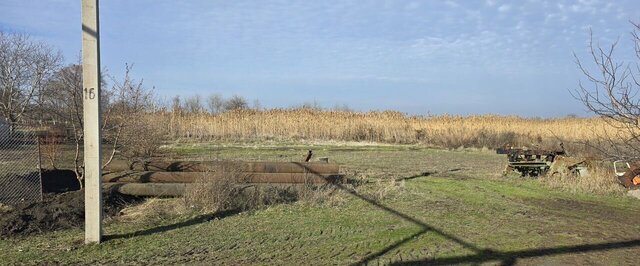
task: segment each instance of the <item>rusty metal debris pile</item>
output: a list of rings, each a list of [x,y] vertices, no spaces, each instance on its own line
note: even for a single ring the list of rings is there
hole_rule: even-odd
[[[533,177],[545,175],[549,176],[562,175],[570,175],[584,177],[589,175],[589,169],[592,165],[593,161],[584,158],[568,156],[561,143],[560,149],[556,150],[529,149],[525,147],[521,148],[516,148],[510,147],[498,149],[496,153],[507,155],[508,163],[504,173],[505,175],[511,172],[517,172],[524,177],[528,176]],[[633,194],[640,198],[640,161],[630,162],[620,160],[612,163],[617,180],[621,185],[630,190],[630,194]]]
[[[558,150],[543,150],[539,149],[517,148],[510,147],[508,148],[503,148],[497,149],[497,153],[507,155],[508,163],[504,173],[507,173],[513,171],[520,173],[522,177],[529,176],[540,176],[546,174],[557,157],[565,155],[566,153],[564,149]]]
[[[633,189],[640,189],[640,161],[632,162],[631,163],[624,161],[614,161],[614,170],[620,184],[626,188]]]

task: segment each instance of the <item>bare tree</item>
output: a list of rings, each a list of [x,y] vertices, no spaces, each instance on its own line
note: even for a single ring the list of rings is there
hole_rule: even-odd
[[[244,109],[248,109],[248,104],[246,99],[242,97],[237,95],[233,95],[232,97],[225,101],[224,106],[225,111],[237,110]]]
[[[589,53],[592,65],[586,65],[574,54],[577,65],[586,78],[587,83],[579,82],[579,88],[572,94],[584,104],[589,111],[604,119],[615,131],[602,133],[593,141],[585,144],[592,148],[596,149],[606,156],[616,158],[631,158],[640,156],[640,67],[636,60],[640,60],[640,25],[632,22],[633,28],[631,35],[635,50],[635,62],[627,62],[614,58],[614,52],[618,44],[617,41],[605,47],[593,41],[592,33],[589,44]]]
[[[260,111],[262,109],[262,105],[260,101],[256,98],[253,102],[252,108],[257,111]]]
[[[182,111],[182,102],[179,95],[177,95],[171,99],[171,109],[172,113],[176,114],[180,114]]]
[[[341,112],[352,112],[353,110],[346,104],[338,105],[340,104],[335,104],[333,108],[330,110]]]
[[[208,108],[209,108],[209,112],[213,114],[219,113],[223,111],[224,102],[224,98],[219,94],[218,93],[214,93],[209,96],[207,100]]]
[[[44,95],[46,95],[42,108],[51,116],[47,118],[55,124],[60,124],[71,128],[71,132],[75,147],[75,152],[73,157],[74,171],[80,183],[82,185],[84,164],[81,158],[81,146],[83,138],[83,112],[82,89],[82,66],[79,64],[74,64],[63,68],[56,72],[53,77],[48,83]]]
[[[315,100],[313,102],[305,101],[301,106],[297,107],[303,109],[316,110],[322,110],[322,106]]]
[[[43,100],[41,96],[46,82],[55,72],[59,68],[62,58],[61,53],[44,43],[31,40],[29,36],[24,34],[0,32],[0,115],[10,124],[10,128],[13,129],[14,124],[20,121],[30,111],[34,111],[36,106],[42,104]]]
[[[160,145],[162,131],[154,131],[146,117],[146,113],[153,104],[153,91],[145,88],[142,80],[138,81],[134,80],[131,75],[131,66],[127,64],[124,76],[121,80],[111,77],[112,83],[110,88],[103,82],[102,99],[103,122],[101,126],[103,137],[107,142],[109,154],[103,167],[107,166],[115,157],[119,153],[131,161],[150,156],[155,153]],[[42,107],[45,112],[51,116],[46,118],[57,124],[62,124],[71,128],[72,138],[75,144],[74,163],[74,170],[80,183],[83,184],[84,176],[84,162],[81,157],[81,147],[84,135],[83,126],[82,77],[82,67],[79,63],[61,68],[48,83],[44,94],[46,99]]]
[[[202,102],[202,98],[200,95],[196,94],[196,95],[191,96],[184,101],[184,108],[187,112],[192,113],[200,113],[204,111],[203,103]]]
[[[143,86],[143,80],[135,80],[131,75],[132,65],[126,65],[124,77],[121,80],[111,77],[113,85],[109,91],[105,98],[109,101],[106,105],[104,116],[103,130],[105,137],[111,145],[111,153],[108,159],[102,167],[106,167],[114,158],[118,152],[129,161],[130,164],[140,161],[144,161],[153,155],[161,145],[163,134],[158,128],[153,126],[154,122],[147,119],[147,111],[153,107],[153,89],[148,89]]]

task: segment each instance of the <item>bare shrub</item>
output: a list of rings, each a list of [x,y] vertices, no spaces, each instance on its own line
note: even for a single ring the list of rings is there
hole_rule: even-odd
[[[44,136],[39,138],[38,140],[40,143],[40,154],[44,160],[48,163],[51,169],[57,169],[57,163],[60,158],[62,154],[62,149],[64,144],[64,140],[58,136],[54,136],[47,134]]]
[[[240,192],[235,199],[234,206],[235,204],[236,209],[243,210],[251,210],[264,208],[275,204],[288,203],[294,202],[299,200],[298,190],[292,186],[287,186],[255,185],[246,185],[241,187]]]
[[[261,209],[275,204],[290,203],[298,201],[308,204],[328,204],[334,206],[345,200],[333,193],[338,189],[331,185],[304,184],[296,185],[276,184],[268,185],[247,183],[248,174],[232,170],[219,168],[209,172],[203,173],[201,177],[196,180],[193,185],[187,188],[184,197],[185,204],[190,208],[198,211],[209,212],[215,212],[231,210],[243,211]]]
[[[290,188],[284,188],[273,186],[258,186],[247,183],[248,179],[248,174],[237,171],[232,167],[227,166],[223,168],[220,167],[209,172],[202,173],[202,176],[196,180],[192,186],[188,187],[184,197],[186,205],[193,209],[205,212],[216,212],[228,210],[236,210],[240,211],[257,209],[274,204],[292,202],[297,200],[298,196],[296,192]]]
[[[111,76],[112,86],[109,90],[104,90],[106,106],[104,113],[102,129],[104,133],[104,137],[109,143],[111,154],[102,167],[106,167],[114,158],[117,153],[121,153],[126,156],[129,161],[142,160],[153,155],[161,145],[162,138],[164,135],[160,127],[155,128],[151,120],[145,119],[144,114],[152,108],[153,102],[153,91],[144,87],[143,80],[136,80],[131,76],[132,65],[126,65],[124,77],[120,80]]]
[[[123,157],[131,164],[138,162],[145,162],[158,155],[160,151],[160,148],[164,141],[166,134],[165,129],[160,125],[151,121],[145,121],[143,116],[141,118],[133,121],[125,128],[122,130],[120,138],[124,140],[118,148],[122,157]]]
[[[242,190],[239,186],[241,183],[241,176],[231,174],[227,175],[221,174],[219,170],[214,172],[205,172],[190,186],[187,189],[184,196],[185,204],[190,208],[205,212],[215,212],[232,209],[236,209],[237,205],[236,199]]]

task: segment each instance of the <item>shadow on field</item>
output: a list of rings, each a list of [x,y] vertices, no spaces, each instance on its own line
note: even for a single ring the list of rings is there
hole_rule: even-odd
[[[412,176],[397,178],[396,181],[405,181],[412,180],[417,178],[426,177],[430,176],[434,174],[437,174],[437,172],[432,172],[426,171]]]
[[[105,236],[105,240],[112,240],[137,236],[143,236],[155,234],[169,231],[181,228],[208,222],[215,219],[220,219],[231,216],[237,214],[241,212],[240,210],[230,210],[209,214],[199,215],[195,217],[185,221],[173,224],[156,227],[138,231],[130,233],[111,235]]]
[[[443,174],[452,173],[464,170],[463,168],[454,168],[448,170],[439,172],[435,171],[434,172],[430,171],[426,171],[412,176],[404,177],[397,178],[396,181],[405,181],[412,180],[418,178],[432,176],[430,175]]]
[[[551,248],[530,249],[515,251],[502,252],[489,249],[483,249],[454,235],[444,231],[382,204],[375,200],[359,194],[354,190],[337,183],[332,184],[342,190],[364,201],[377,208],[421,227],[420,231],[404,238],[376,252],[372,253],[352,265],[366,265],[370,262],[375,260],[422,235],[428,232],[433,232],[450,240],[462,246],[467,249],[472,250],[475,254],[469,255],[399,262],[391,264],[395,265],[445,265],[467,263],[498,262],[502,265],[514,265],[518,259],[540,257],[556,255],[602,251],[635,247],[640,247],[640,239],[624,241],[593,244],[587,244],[571,246],[563,246]],[[405,178],[399,180],[409,180],[434,174],[435,173],[426,172],[418,175]],[[451,172],[461,170],[454,168]]]
[[[589,244],[570,246],[565,246],[550,248],[533,249],[507,252],[495,252],[462,256],[420,260],[400,262],[391,264],[392,265],[446,265],[466,263],[501,262],[501,265],[514,265],[519,259],[576,253],[580,253],[611,250],[614,249],[628,248],[640,246],[640,240],[625,241],[593,244]]]
[[[408,215],[393,209],[374,200],[359,194],[355,191],[340,184],[333,184],[338,188],[376,207],[402,219],[417,225],[423,229],[418,232],[406,237],[394,243],[383,249],[368,255],[353,265],[359,265],[366,264],[374,260],[395,249],[421,235],[428,232],[434,232],[458,244],[479,254],[488,254],[493,252],[490,250],[484,250],[454,235],[447,233],[442,230],[427,224]]]

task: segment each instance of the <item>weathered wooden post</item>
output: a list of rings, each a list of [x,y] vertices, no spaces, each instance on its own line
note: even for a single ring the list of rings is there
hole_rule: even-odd
[[[84,163],[85,167],[84,171],[85,207],[85,243],[100,243],[102,235],[102,206],[101,183],[101,137],[100,126],[101,118],[100,95],[101,90],[100,85],[100,63],[99,40],[99,0],[82,0],[82,59],[83,81],[83,96],[84,144]]]

